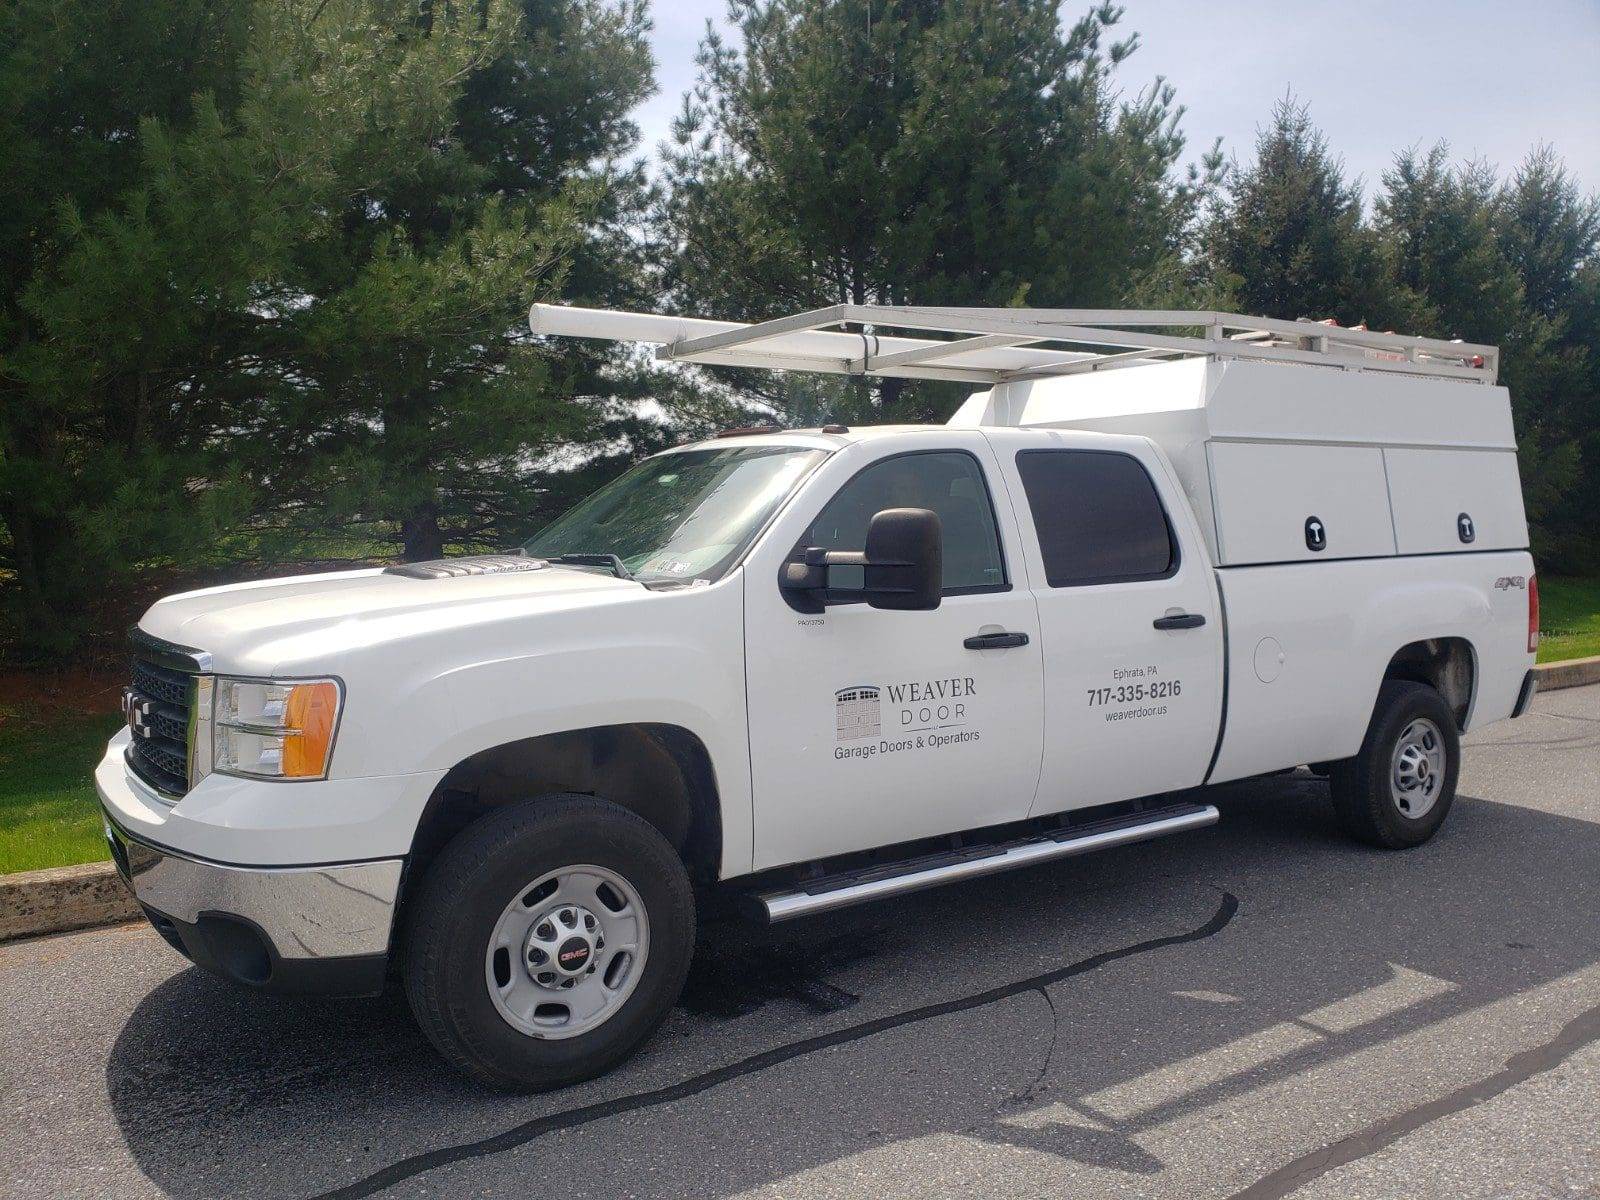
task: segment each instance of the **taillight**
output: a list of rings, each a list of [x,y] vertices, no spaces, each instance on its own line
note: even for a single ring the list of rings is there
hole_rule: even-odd
[[[1528,625],[1527,648],[1528,653],[1535,653],[1539,647],[1540,607],[1537,580],[1536,575],[1530,575],[1528,579]]]

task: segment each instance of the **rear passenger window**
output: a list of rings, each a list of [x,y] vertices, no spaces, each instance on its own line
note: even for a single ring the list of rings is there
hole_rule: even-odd
[[[1134,457],[1118,452],[1065,450],[1020,451],[1016,463],[1039,539],[1048,585],[1057,588],[1168,577],[1177,567],[1177,551],[1170,525],[1149,473]]]

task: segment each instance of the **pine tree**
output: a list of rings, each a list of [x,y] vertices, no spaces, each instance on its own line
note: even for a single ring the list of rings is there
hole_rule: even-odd
[[[1531,152],[1500,190],[1495,201],[1496,229],[1501,250],[1519,282],[1527,306],[1520,352],[1508,356],[1506,377],[1519,417],[1519,449],[1530,512],[1536,523],[1534,549],[1541,561],[1558,570],[1593,570],[1600,566],[1600,349],[1600,196],[1583,194],[1551,147],[1540,147]]]
[[[192,97],[203,92],[225,107],[235,102],[249,19],[245,7],[192,0],[92,3],[75,0],[19,0],[0,14],[0,409],[0,623],[28,658],[60,656],[97,617],[85,608],[133,563],[191,550],[203,542],[210,517],[229,507],[226,487],[199,494],[190,485],[201,473],[210,414],[191,398],[216,369],[222,281],[192,243],[163,241],[151,208],[160,202],[138,188],[147,166],[141,132],[157,125],[184,130],[197,119]]]
[[[1413,332],[1499,344],[1514,337],[1522,317],[1524,300],[1517,276],[1502,251],[1496,228],[1497,179],[1491,167],[1477,162],[1457,168],[1450,163],[1446,146],[1440,143],[1421,156],[1413,150],[1398,154],[1375,202],[1375,230],[1391,250],[1397,281],[1423,300],[1428,308],[1424,327]]]
[[[326,552],[332,541],[426,558],[455,547],[505,543],[527,533],[573,484],[573,445],[603,438],[602,461],[662,440],[665,430],[637,409],[651,379],[610,351],[535,345],[525,326],[530,301],[636,302],[641,251],[633,229],[645,191],[638,167],[614,165],[637,137],[626,114],[652,86],[643,5],[632,0],[490,0],[463,8],[402,0],[261,0],[225,8],[165,0],[146,29],[130,10],[121,29],[96,26],[97,8],[68,9],[69,29],[28,5],[8,12],[12,36],[0,61],[17,170],[6,177],[16,203],[0,219],[16,290],[6,301],[0,369],[0,553],[18,581],[7,593],[8,623],[34,656],[61,655],[97,623],[99,598],[129,592],[131,572],[225,558]],[[130,71],[127,106],[78,133],[107,71]],[[151,80],[125,48],[149,47]],[[36,81],[39,65],[58,54],[67,66]]]
[[[701,79],[676,125],[660,218],[665,288],[677,307],[706,315],[750,319],[831,303],[1087,306],[1115,303],[1175,256],[1188,194],[1167,171],[1182,147],[1171,89],[1161,84],[1119,104],[1112,84],[1115,69],[1135,48],[1137,38],[1109,41],[1121,9],[1101,4],[1063,34],[1053,0],[844,0],[824,6],[799,0],[734,0],[738,47],[710,34],[700,51]],[[845,387],[824,388],[813,406],[785,384],[742,380],[780,409],[929,417],[953,401],[954,395],[922,387],[900,399],[901,381],[882,381],[874,398]]]
[[[1244,167],[1234,166],[1211,214],[1206,242],[1213,276],[1242,312],[1281,318],[1332,318],[1347,326],[1363,322],[1375,328],[1416,328],[1425,311],[1415,294],[1397,282],[1382,239],[1363,220],[1361,188],[1344,179],[1342,163],[1332,154],[1322,133],[1313,124],[1307,107],[1290,99],[1276,105],[1269,125],[1258,134],[1254,160]]]
[[[627,114],[652,87],[643,5],[526,0],[521,4],[463,11],[425,6],[415,18],[406,7],[357,4],[313,38],[312,60],[348,63],[340,86],[355,100],[330,194],[331,219],[294,236],[282,282],[295,303],[279,314],[293,367],[294,385],[278,393],[267,420],[290,431],[289,446],[274,446],[258,468],[263,481],[277,480],[292,524],[351,528],[414,559],[507,542],[524,533],[546,487],[553,454],[631,425],[626,397],[593,400],[607,356],[589,347],[534,347],[525,325],[528,303],[572,294],[589,302],[619,302],[637,294],[628,272],[637,256],[625,235],[626,209],[642,196],[637,169],[608,165],[637,138]]]

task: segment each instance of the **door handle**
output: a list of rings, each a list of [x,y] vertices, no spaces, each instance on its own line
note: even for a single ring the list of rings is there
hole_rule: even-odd
[[[963,644],[965,648],[976,650],[1009,648],[1020,647],[1029,644],[1029,637],[1026,633],[1014,632],[994,632],[965,637]]]
[[[1153,623],[1154,628],[1158,630],[1176,630],[1197,628],[1205,625],[1205,617],[1200,614],[1184,614],[1165,616],[1155,619]]]

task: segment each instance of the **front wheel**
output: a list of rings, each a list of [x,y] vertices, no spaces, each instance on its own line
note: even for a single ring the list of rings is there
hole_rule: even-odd
[[[1330,765],[1330,788],[1336,812],[1349,834],[1385,849],[1411,848],[1429,840],[1445,820],[1454,798],[1460,758],[1459,740],[1452,712],[1436,690],[1420,683],[1390,680],[1384,683],[1363,744],[1355,757]]]
[[[692,954],[695,923],[693,895],[684,865],[659,832],[631,812],[591,797],[563,794],[495,810],[449,844],[427,874],[407,922],[403,968],[407,996],[421,1029],[451,1064],[472,1077],[507,1090],[537,1090],[569,1084],[601,1073],[628,1056],[659,1024],[679,996]]]

